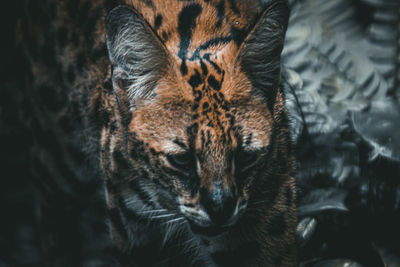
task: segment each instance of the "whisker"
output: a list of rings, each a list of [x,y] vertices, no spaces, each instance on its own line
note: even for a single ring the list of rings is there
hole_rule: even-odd
[[[167,224],[182,220],[184,220],[184,218],[182,217],[178,217],[180,218],[172,219],[162,224]]]
[[[164,214],[162,215],[158,215],[149,217],[152,219],[161,218],[169,217],[174,216],[176,215],[174,214]]]
[[[264,200],[262,201],[252,202],[248,203],[248,206],[253,205],[255,205],[264,203],[271,202],[268,200]]]
[[[157,210],[150,210],[139,212],[142,214],[153,213],[157,213],[165,211],[169,211],[166,209],[159,209]]]
[[[126,199],[125,202],[127,205],[130,205],[138,202],[138,200],[136,199],[128,198],[130,199]]]

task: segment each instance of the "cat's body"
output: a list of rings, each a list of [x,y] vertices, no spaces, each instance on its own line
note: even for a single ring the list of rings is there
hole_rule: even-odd
[[[51,140],[42,139],[33,150],[39,180],[45,172],[48,180],[84,180],[99,175],[95,168],[99,162],[106,182],[106,196],[112,238],[121,253],[122,264],[128,266],[292,266],[296,265],[294,176],[287,117],[280,82],[280,58],[288,17],[288,7],[285,1],[162,1],[130,1],[110,11],[118,3],[111,1],[54,1],[48,0],[31,19],[21,25],[24,34],[21,40],[26,45],[32,68],[32,102],[39,141],[44,131]],[[90,157],[91,167],[81,162]],[[45,24],[52,22],[51,30]]]

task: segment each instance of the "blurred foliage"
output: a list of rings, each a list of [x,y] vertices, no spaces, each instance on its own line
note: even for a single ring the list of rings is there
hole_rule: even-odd
[[[287,104],[292,120],[292,134],[297,153],[298,173],[299,218],[304,226],[298,230],[302,246],[300,256],[306,266],[344,266],[352,261],[341,260],[325,261],[330,258],[350,258],[356,266],[383,266],[383,261],[399,267],[400,248],[395,240],[400,240],[400,149],[400,108],[399,63],[400,3],[395,0],[361,0],[357,1],[339,0],[332,1],[314,0],[291,1],[292,10],[283,57],[285,68],[284,79],[287,96]],[[386,254],[381,251],[391,251]]]

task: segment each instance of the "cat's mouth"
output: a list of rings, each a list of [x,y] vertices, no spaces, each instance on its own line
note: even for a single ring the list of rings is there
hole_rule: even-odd
[[[191,218],[186,218],[189,223],[191,229],[194,234],[205,237],[216,237],[223,234],[229,230],[229,229],[235,225],[239,218],[239,215],[234,217],[222,224],[218,224],[211,222],[207,222],[207,223],[200,221],[194,220]]]

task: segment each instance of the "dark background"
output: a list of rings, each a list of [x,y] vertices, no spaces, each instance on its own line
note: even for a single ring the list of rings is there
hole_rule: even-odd
[[[17,50],[15,39],[15,31],[18,19],[22,11],[22,1],[7,1],[0,10],[1,43],[0,56],[1,61],[0,69],[0,172],[0,266],[40,266],[41,253],[40,248],[40,239],[35,219],[38,214],[36,214],[37,196],[33,188],[32,179],[29,169],[29,148],[33,140],[29,129],[25,127],[20,117],[21,113],[20,108],[25,99],[23,79],[26,68],[26,64],[21,52]]]

